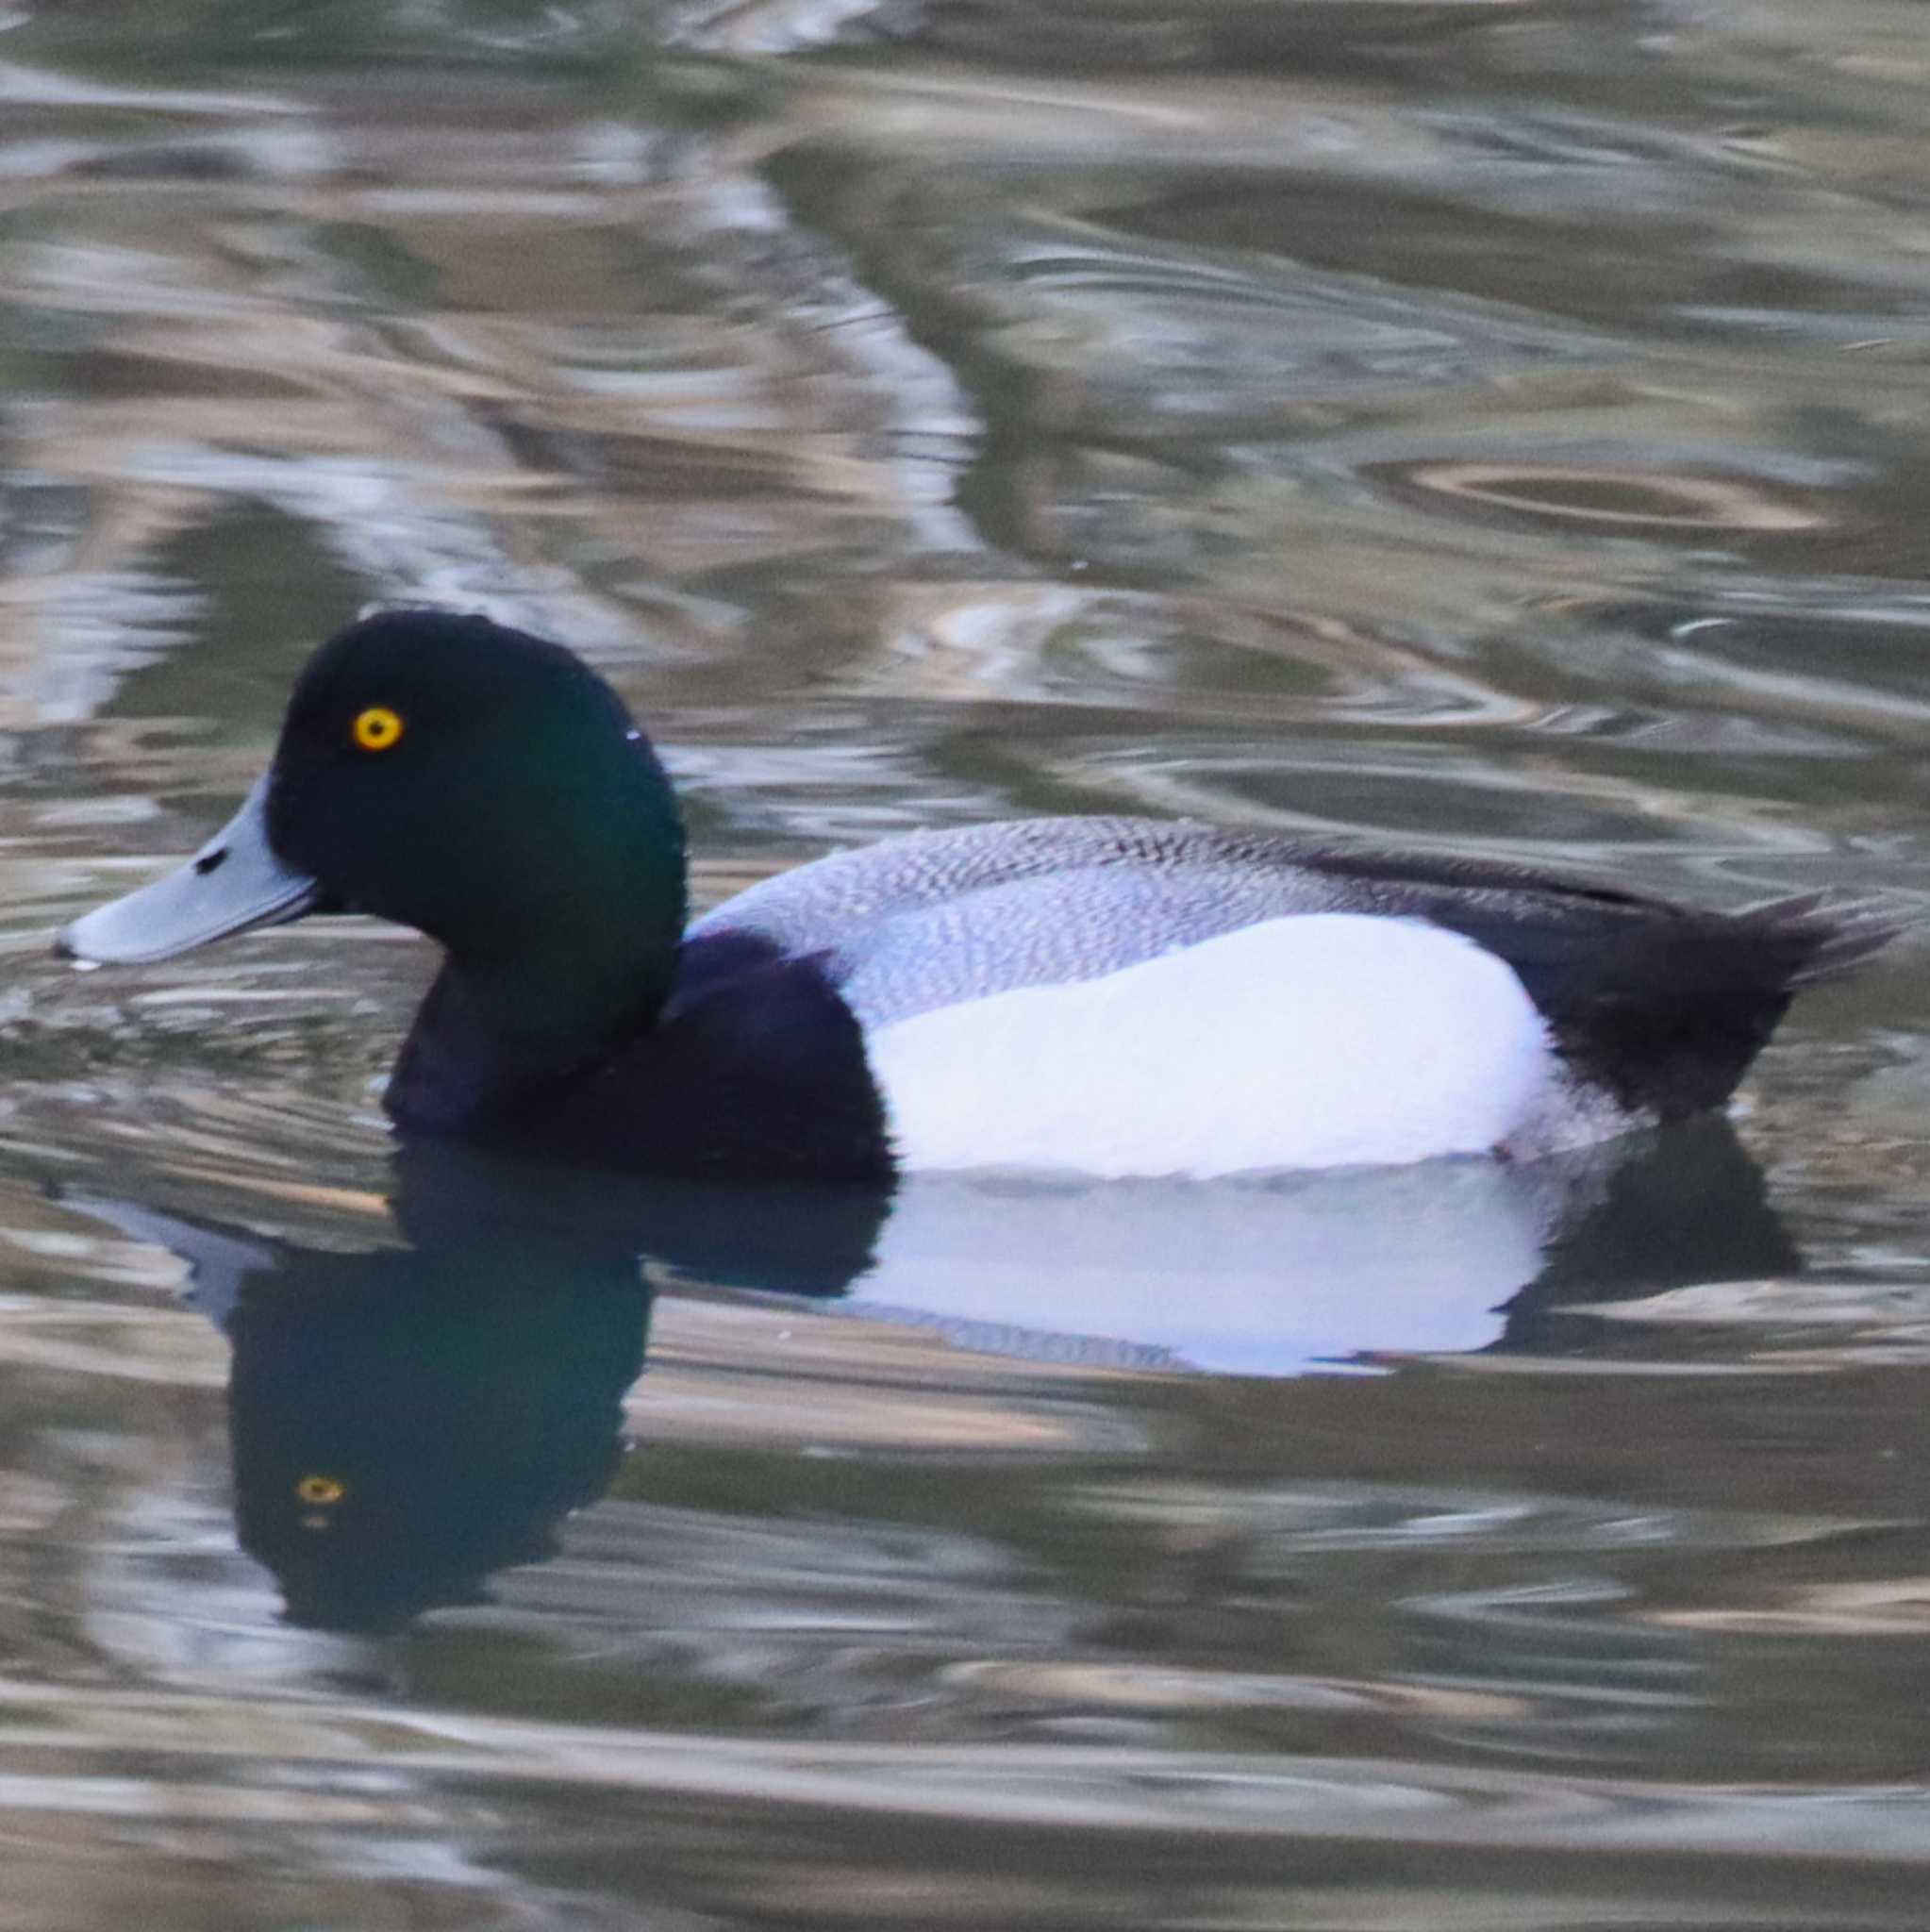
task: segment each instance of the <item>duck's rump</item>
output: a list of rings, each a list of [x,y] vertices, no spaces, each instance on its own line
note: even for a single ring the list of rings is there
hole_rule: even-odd
[[[1305,861],[1327,877],[1358,886],[1379,908],[1419,918],[1469,938],[1510,966],[1547,1022],[1569,1070],[1627,1108],[1667,1122],[1722,1105],[1786,1013],[1796,990],[1844,972],[1895,938],[1901,926],[1893,912],[1873,901],[1823,893],[1784,896],[1731,912],[1716,912],[1539,874],[1528,869],[1456,858],[1426,859],[1362,852],[1321,855]]]
[[[1422,924],[1460,937],[1513,970],[1570,1074],[1632,1117],[1667,1122],[1722,1103],[1778,1023],[1797,987],[1845,969],[1893,937],[1897,924],[1879,908],[1816,895],[1784,899],[1731,913],[1710,912],[1491,861],[1318,846],[1299,840],[1129,817],[1023,821],[906,838],[826,858],[750,888],[692,926],[676,1007],[686,1010],[732,972],[732,958],[811,958],[867,1033],[1007,992],[1099,981],[1255,926],[1307,915],[1351,914]]]

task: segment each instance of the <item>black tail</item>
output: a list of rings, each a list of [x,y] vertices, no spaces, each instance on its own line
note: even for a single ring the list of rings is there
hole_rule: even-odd
[[[1733,915],[1734,923],[1759,927],[1772,943],[1793,949],[1798,957],[1787,982],[1790,990],[1840,976],[1897,939],[1912,924],[1894,904],[1875,894],[1862,897],[1821,891],[1763,902]]]
[[[1899,936],[1910,923],[1891,904],[1822,892],[1782,898],[1729,914],[1655,908],[1660,917],[1602,922],[1593,934],[1592,958],[1524,960],[1517,965],[1575,1071],[1606,1087],[1624,1105],[1672,1122],[1724,1103],[1782,1020],[1796,991],[1851,970]]]
[[[1798,989],[1845,973],[1904,932],[1914,921],[1880,898],[1823,892],[1780,898],[1732,913],[1713,912],[1489,860],[1355,851],[1295,851],[1293,862],[1357,888],[1368,908],[1427,920],[1469,938],[1506,960],[1520,977],[1574,1072],[1630,1109],[1670,1123],[1723,1104],[1779,1024]]]

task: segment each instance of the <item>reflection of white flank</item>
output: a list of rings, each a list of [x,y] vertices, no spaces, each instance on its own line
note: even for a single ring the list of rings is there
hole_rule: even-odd
[[[860,1309],[934,1322],[970,1346],[1143,1367],[1162,1357],[1207,1371],[1286,1375],[1381,1352],[1427,1353],[1478,1350],[1501,1335],[1500,1307],[1535,1277],[1562,1198],[1549,1171],[1489,1161],[1453,1161],[1401,1170],[1296,1176],[1262,1184],[1156,1181],[1087,1185],[913,1176],[896,1197],[872,1268],[852,1289]],[[1111,1349],[1074,1346],[1073,1337],[1115,1344]]]

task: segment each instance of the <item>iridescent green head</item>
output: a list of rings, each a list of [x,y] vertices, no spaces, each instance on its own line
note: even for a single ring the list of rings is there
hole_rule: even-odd
[[[415,927],[440,941],[474,998],[498,1007],[502,1029],[544,1058],[569,1058],[619,1028],[647,1024],[669,991],[686,908],[683,834],[671,788],[652,750],[611,687],[566,649],[478,617],[406,609],[372,616],[342,630],[318,650],[295,684],[272,767],[231,823],[178,873],[73,924],[57,943],[70,957],[114,962],[158,959],[222,937],[327,908],[369,912]]]

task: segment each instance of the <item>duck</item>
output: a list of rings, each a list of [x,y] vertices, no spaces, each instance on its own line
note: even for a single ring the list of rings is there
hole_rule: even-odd
[[[1715,911],[1491,859],[1330,843],[1202,823],[1109,815],[1036,818],[901,835],[776,874],[690,921],[685,829],[671,779],[611,685],[566,647],[479,615],[405,607],[366,614],[322,643],[295,681],[272,762],[228,824],[177,871],[69,924],[55,949],[72,960],[132,966],[328,910],[370,914],[425,933],[444,954],[386,1084],[385,1108],[402,1137],[446,1137],[638,1174],[890,1186],[910,1174],[1036,1173],[1197,1180],[1469,1157],[1527,1160],[1722,1108],[1801,989],[1846,971],[1892,940],[1902,923],[1880,904],[1811,893]]]

